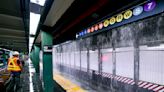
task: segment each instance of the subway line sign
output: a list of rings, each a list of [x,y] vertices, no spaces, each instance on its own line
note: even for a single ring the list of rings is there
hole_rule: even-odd
[[[96,32],[101,30],[105,28],[108,28],[116,24],[117,24],[121,23],[120,24],[126,20],[128,20],[132,18],[133,16],[138,17],[142,14],[142,13],[147,12],[147,13],[153,10],[157,7],[157,4],[155,0],[151,0],[153,1],[150,1],[147,3],[136,7],[132,9],[129,9],[125,11],[111,17],[107,19],[103,20],[103,21],[93,25],[93,26],[90,27],[85,29],[80,32],[76,34],[76,38],[82,37],[88,34]]]

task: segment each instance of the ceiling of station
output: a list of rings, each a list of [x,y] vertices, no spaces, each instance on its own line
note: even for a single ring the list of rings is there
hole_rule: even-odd
[[[0,47],[2,48],[11,49],[9,50],[25,51],[23,52],[28,51],[28,40],[27,36],[28,30],[25,30],[24,18],[23,14],[24,12],[22,10],[22,5],[24,8],[22,1],[24,0],[1,0],[0,3]]]
[[[51,27],[55,25],[53,24],[57,24],[56,23],[64,13],[71,5],[74,1],[75,0],[54,0],[54,1],[50,10],[44,23],[44,25],[48,26],[52,26]]]
[[[50,8],[43,24],[45,26],[49,27],[49,28],[53,27],[56,23],[67,10],[75,0],[52,0],[53,1],[52,5],[48,7],[50,7]],[[38,44],[41,42],[41,38],[40,33],[39,33],[36,39],[35,43]],[[50,0],[48,0],[50,1],[52,1]],[[43,14],[42,15],[43,17]]]

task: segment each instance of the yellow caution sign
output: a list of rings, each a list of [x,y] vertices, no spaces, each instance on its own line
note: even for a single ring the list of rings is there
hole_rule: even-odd
[[[117,22],[121,22],[123,20],[123,16],[124,15],[121,14],[117,15],[116,20]]]
[[[103,24],[105,28],[106,27],[110,24],[108,23],[110,23],[108,19],[106,20],[105,20]]]
[[[127,10],[124,14],[124,19],[128,19],[133,16],[131,15],[133,14],[131,10]]]
[[[112,17],[110,20],[110,25],[113,25],[116,21],[115,17]]]
[[[66,92],[86,92],[84,89],[79,86],[75,84],[69,80],[65,78],[59,74],[54,74],[54,79],[62,88],[66,90]]]

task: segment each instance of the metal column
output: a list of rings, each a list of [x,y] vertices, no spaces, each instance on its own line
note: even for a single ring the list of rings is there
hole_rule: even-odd
[[[102,76],[102,54],[101,49],[102,48],[98,47],[98,64],[99,68],[98,66],[99,70],[98,68],[99,75],[100,73]]]
[[[112,58],[113,56],[112,61],[112,71],[113,77],[115,77],[116,75],[116,45],[115,47],[116,43],[117,33],[116,31],[113,31],[112,36],[112,47],[113,51],[112,52]],[[113,92],[117,91],[113,88],[117,85],[115,85],[115,81],[114,78],[113,78],[111,78],[111,88]]]
[[[40,47],[35,45],[34,47],[35,59],[35,67],[36,73],[39,73],[39,57]]]
[[[53,87],[54,84],[53,83],[53,73],[52,69],[53,71],[52,62],[52,53],[48,53],[44,52],[44,46],[48,45],[51,46],[52,46],[53,42],[53,39],[51,34],[44,31],[42,31],[41,34],[41,38],[42,42],[41,43],[42,47],[41,45],[43,52],[43,74],[44,88],[44,92],[53,92],[54,85]]]
[[[81,57],[82,45],[81,47],[82,43],[82,39],[80,39],[80,44],[79,48],[80,52],[79,50],[80,58],[80,73],[81,71]]]
[[[89,47],[87,47],[87,72],[89,75],[90,65],[90,56]]]
[[[134,83],[135,81],[134,88],[134,92],[138,92],[138,88],[139,76],[139,31],[133,31],[134,40],[133,45],[134,43]]]

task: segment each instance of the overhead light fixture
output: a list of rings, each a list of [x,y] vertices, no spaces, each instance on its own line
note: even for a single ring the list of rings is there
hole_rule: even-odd
[[[40,16],[42,15],[38,14],[35,14],[37,13],[30,12],[30,31],[29,35],[33,37],[29,37],[29,52],[30,52],[34,41],[34,37],[36,34],[37,28],[40,20]],[[46,0],[30,0],[31,3],[33,3],[37,4],[41,6],[44,6]]]
[[[37,31],[38,24],[40,20],[40,14],[37,14],[30,12],[30,35],[35,35],[36,33],[36,29]]]
[[[46,0],[30,0],[30,2],[43,6],[44,6]]]
[[[34,37],[29,37],[29,53],[31,51],[34,40]]]

